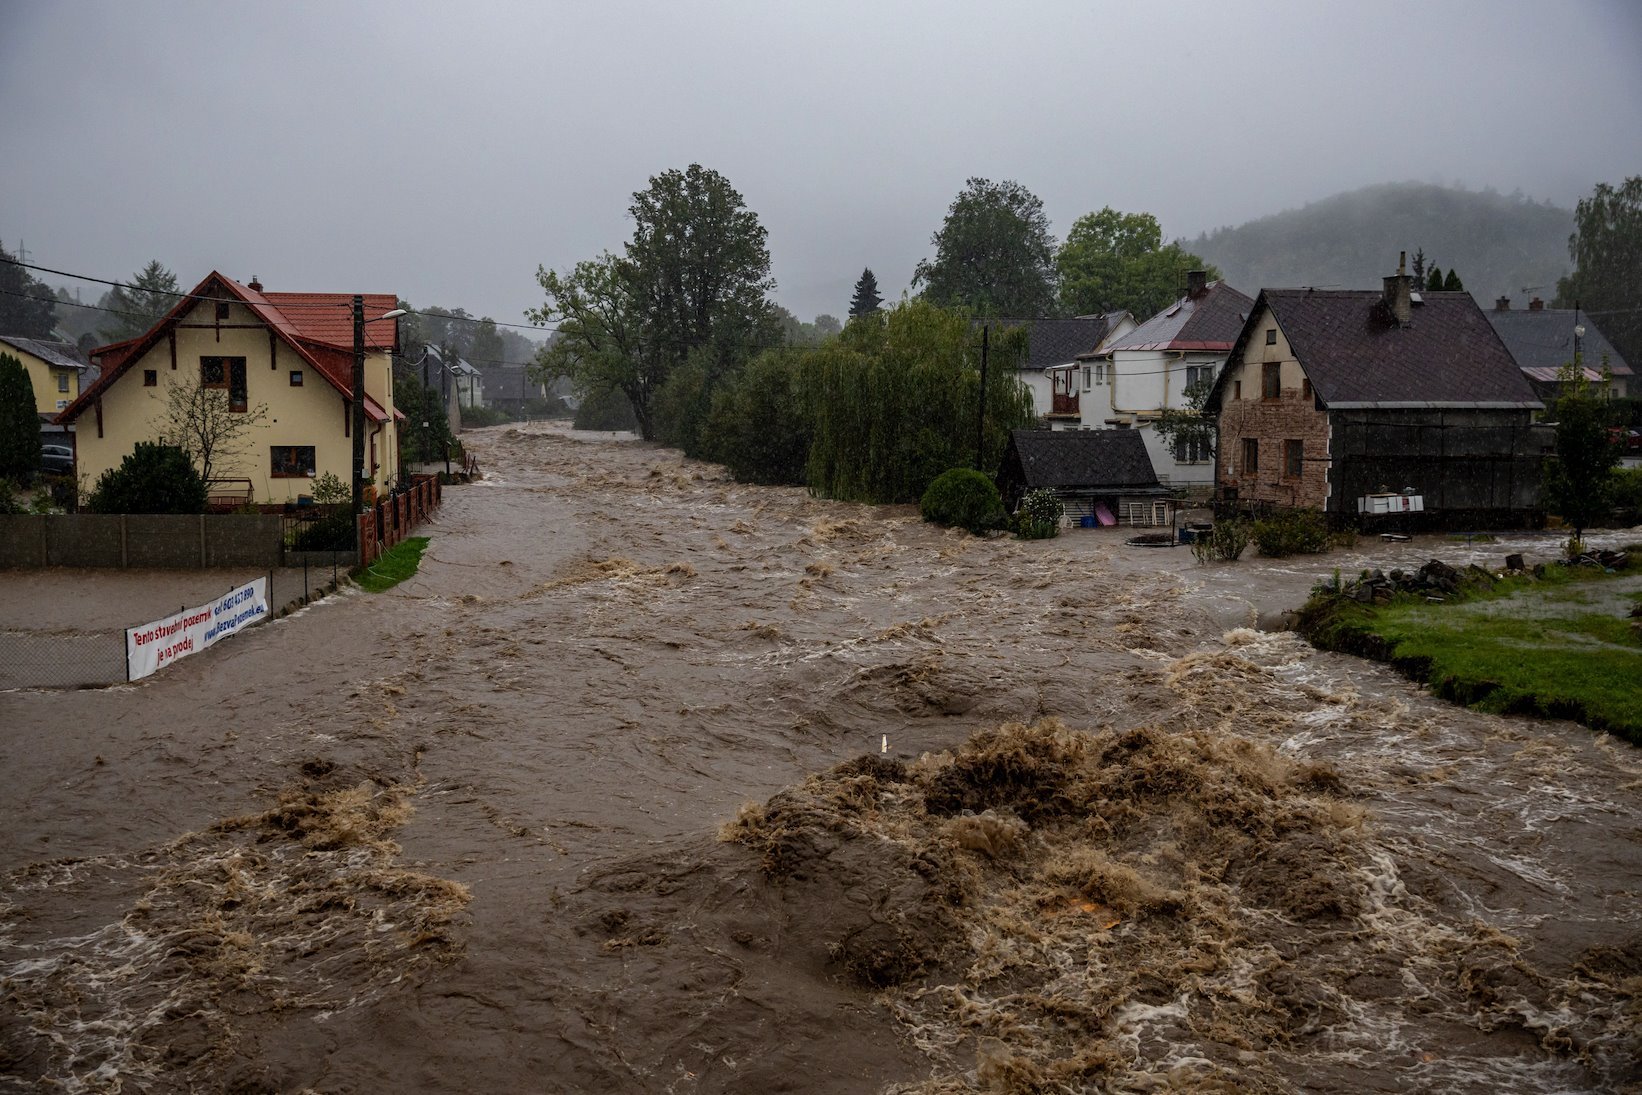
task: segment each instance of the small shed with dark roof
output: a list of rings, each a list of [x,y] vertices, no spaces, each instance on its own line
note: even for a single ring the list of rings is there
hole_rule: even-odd
[[[1099,514],[1101,509],[1125,523],[1141,524],[1168,523],[1170,491],[1158,479],[1141,437],[1132,429],[1058,431],[1019,429],[1012,431],[998,479],[1007,507],[1013,511],[1026,491],[1050,488],[1060,497],[1070,518]]]
[[[1406,273],[1386,277],[1384,290],[1262,289],[1205,406],[1217,416],[1216,489],[1221,500],[1245,506],[1291,506],[1323,509],[1338,521],[1354,521],[1370,495],[1396,491],[1419,495],[1430,523],[1452,527],[1533,525],[1544,518],[1540,503],[1540,464],[1547,437],[1531,418],[1543,405],[1480,308],[1467,293],[1413,293]]]

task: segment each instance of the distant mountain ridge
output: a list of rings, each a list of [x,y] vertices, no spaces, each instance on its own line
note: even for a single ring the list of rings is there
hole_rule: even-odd
[[[1370,185],[1235,226],[1209,231],[1186,243],[1187,248],[1218,267],[1231,285],[1251,295],[1266,287],[1377,288],[1382,277],[1395,272],[1399,251],[1407,251],[1410,263],[1422,247],[1427,267],[1455,268],[1467,289],[1486,309],[1501,295],[1513,298],[1513,307],[1523,307],[1536,295],[1550,303],[1558,278],[1569,273],[1568,239],[1574,228],[1574,211],[1523,197],[1412,182]]]

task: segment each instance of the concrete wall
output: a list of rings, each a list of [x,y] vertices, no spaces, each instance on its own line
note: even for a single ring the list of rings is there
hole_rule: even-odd
[[[190,569],[216,567],[281,567],[282,519],[277,515],[0,515],[0,568],[29,568],[55,566],[82,567]]]

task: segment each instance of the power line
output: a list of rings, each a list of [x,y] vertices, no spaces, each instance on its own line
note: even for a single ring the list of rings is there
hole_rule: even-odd
[[[26,269],[117,288],[199,302],[241,304],[246,302],[234,297],[224,298],[164,289],[148,288],[120,281],[80,274],[23,262],[17,259],[0,258],[0,262]],[[488,322],[496,326],[524,330],[557,333],[559,328],[538,325],[510,323],[490,318],[438,313],[413,309],[404,309],[409,314],[432,319],[480,324]],[[295,308],[316,308],[325,309],[349,306],[338,302],[282,302],[269,302],[281,312]],[[27,297],[28,299],[49,300],[55,303],[94,308],[98,306],[61,301],[56,298]],[[121,313],[111,309],[98,309],[128,315],[139,315],[143,313]]]

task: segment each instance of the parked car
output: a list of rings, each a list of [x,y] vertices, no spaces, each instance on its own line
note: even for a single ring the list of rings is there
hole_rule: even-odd
[[[41,448],[41,467],[44,472],[56,474],[72,474],[74,469],[74,451],[69,447],[52,444],[44,444]]]

